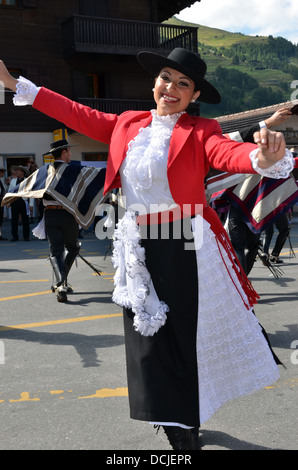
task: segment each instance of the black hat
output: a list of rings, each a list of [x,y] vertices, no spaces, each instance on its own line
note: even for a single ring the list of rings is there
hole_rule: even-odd
[[[62,140],[58,140],[52,143],[51,144],[51,149],[47,152],[43,154],[43,156],[48,154],[51,153],[51,154],[54,152],[58,150],[62,150],[67,148],[71,146],[66,139],[60,139]]]
[[[218,91],[204,78],[206,73],[207,67],[206,63],[201,59],[199,54],[190,51],[182,48],[176,48],[166,57],[152,52],[142,51],[138,53],[137,58],[140,64],[148,73],[154,77],[157,77],[163,67],[170,67],[183,73],[194,81],[197,89],[201,91],[201,93],[197,100],[212,104],[216,104],[221,102],[221,97]]]
[[[0,167],[0,172],[6,172],[6,169],[2,167]]]

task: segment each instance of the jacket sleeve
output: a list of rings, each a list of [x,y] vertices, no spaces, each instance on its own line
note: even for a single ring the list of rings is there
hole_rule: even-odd
[[[204,143],[205,157],[209,166],[215,169],[231,173],[242,173],[255,174],[255,171],[252,167],[250,157],[250,153],[257,148],[257,145],[249,142],[243,143],[232,140],[224,136],[218,123],[214,120],[208,120],[210,121],[205,129],[204,138]]]
[[[95,140],[98,140],[109,145],[113,131],[118,119],[118,115],[104,113],[78,103],[52,91],[42,87],[38,93],[34,101],[33,106],[37,110],[62,123],[68,127],[89,137]]]
[[[228,134],[229,138],[234,139],[236,134],[238,133],[239,137],[239,138],[236,139],[237,141],[248,142],[254,143],[254,139],[253,137],[254,133],[260,130],[260,126],[259,123],[255,124],[256,125],[246,127],[237,131],[235,132],[237,133],[232,133]]]

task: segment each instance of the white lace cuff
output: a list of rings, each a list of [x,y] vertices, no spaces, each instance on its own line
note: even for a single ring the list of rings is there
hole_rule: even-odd
[[[16,93],[13,98],[13,102],[15,106],[18,106],[33,105],[34,100],[40,89],[40,87],[38,87],[33,83],[25,78],[21,76],[18,79],[18,84],[17,82],[16,89],[17,87]]]
[[[289,177],[290,173],[293,169],[295,164],[295,161],[291,152],[287,148],[284,157],[273,165],[265,169],[263,169],[258,166],[258,160],[257,156],[258,150],[257,148],[250,153],[250,157],[253,169],[259,174],[263,176],[275,179],[283,179]]]

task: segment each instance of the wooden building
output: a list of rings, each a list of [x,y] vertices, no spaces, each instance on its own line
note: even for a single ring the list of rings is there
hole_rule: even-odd
[[[43,85],[66,96],[95,108],[117,114],[129,109],[151,109],[154,105],[152,98],[152,81],[137,63],[136,55],[139,50],[147,50],[167,53],[175,47],[184,47],[197,52],[197,28],[165,25],[161,23],[194,2],[193,1],[177,0],[26,0],[0,0],[0,32],[1,58],[16,77],[22,75],[38,85]],[[9,169],[12,164],[24,164],[32,156],[40,167],[44,162],[42,155],[50,148],[50,143],[59,138],[65,132],[62,124],[50,119],[28,106],[15,108],[12,103],[12,92],[6,91],[0,107],[0,164]],[[72,150],[73,160],[101,160],[107,157],[107,146],[67,129],[67,134],[71,144],[76,144]]]

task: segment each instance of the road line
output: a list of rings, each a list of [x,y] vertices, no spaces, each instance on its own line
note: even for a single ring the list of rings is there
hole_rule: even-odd
[[[13,403],[20,402],[24,402],[31,401],[29,402],[35,401],[33,402],[40,401],[40,399],[38,398],[33,398],[31,399],[29,394],[28,392],[24,392],[20,394],[21,396],[21,398],[19,399],[11,399],[8,401]]]
[[[41,322],[24,324],[8,326],[0,327],[0,331],[7,331],[21,329],[34,328],[38,327],[55,325],[60,324],[73,323],[93,320],[111,318],[115,317],[119,317],[123,315],[122,313],[116,313],[114,314],[95,315],[77,318],[73,318],[57,320]]]
[[[73,397],[73,398],[80,399],[101,398],[118,397],[128,397],[128,387],[117,387],[115,388],[104,388],[97,390],[94,394],[86,396]],[[38,402],[46,399],[44,392],[40,396],[36,394],[31,398],[30,393],[26,391],[19,394],[20,398],[6,399],[0,399],[0,403],[4,403],[7,402],[11,403],[30,402]],[[58,399],[62,399],[70,397],[71,392],[73,395],[73,390],[68,391],[60,390],[52,390],[48,392],[50,396],[56,397]]]
[[[48,294],[53,292],[51,291],[53,290],[47,290],[49,291],[45,291],[33,293],[25,294],[14,296],[0,298],[0,302],[1,301],[13,300],[22,298],[35,296]]]
[[[41,279],[37,280],[22,280],[6,281],[0,281],[0,284],[11,283],[26,283],[35,282],[33,283],[40,282],[49,282],[49,279]]]
[[[56,390],[52,390],[44,392],[29,392],[27,391],[19,393],[19,398],[5,398],[4,394],[0,393],[1,397],[0,399],[0,403],[4,403],[7,402],[11,403],[30,402],[34,402],[47,400],[48,396],[58,399],[73,398],[82,400],[83,399],[101,398],[116,397],[128,397],[128,387],[117,387],[115,388],[104,388],[95,390],[95,392],[89,395],[81,396],[74,395],[76,391],[72,390],[61,390],[63,389]],[[269,392],[273,390],[287,387],[296,388],[298,385],[298,378],[294,377],[294,378],[283,381],[274,386],[266,387],[264,388]]]
[[[128,388],[126,387],[120,387],[122,388],[111,389],[105,388],[98,390],[96,390],[96,393],[92,395],[86,396],[78,397],[78,399],[97,398],[102,398],[120,396],[124,397],[123,396],[127,397],[128,395]]]

